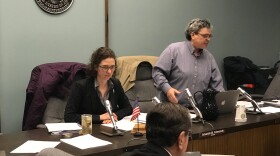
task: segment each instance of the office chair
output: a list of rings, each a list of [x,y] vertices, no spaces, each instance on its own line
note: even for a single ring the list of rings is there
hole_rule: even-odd
[[[266,90],[264,94],[250,94],[254,100],[258,101],[265,100],[280,99],[280,86],[279,88],[280,80],[280,68],[278,68],[277,72],[270,83]],[[244,96],[240,96],[239,100],[243,100],[246,99]]]
[[[59,98],[54,96],[52,96],[48,99],[46,108],[44,112],[42,122],[40,124],[36,125],[36,128],[46,128],[45,124],[48,123],[63,123],[64,121],[64,112],[67,102],[68,97],[63,98]]]
[[[223,59],[224,65],[224,69],[225,81],[227,86],[227,90],[234,90],[240,87],[250,94],[264,94],[269,84],[269,80],[266,74],[261,70],[259,66],[255,65],[251,60],[245,57],[237,56],[228,56]]]
[[[22,126],[22,130],[28,130],[37,128],[37,124],[44,124],[43,119],[45,111],[48,106],[47,113],[46,115],[54,115],[55,113],[51,113],[48,111],[58,111],[64,113],[64,106],[69,95],[71,84],[75,81],[86,77],[85,69],[86,65],[81,63],[73,62],[56,62],[54,63],[48,63],[39,65],[33,68],[29,82],[26,91],[26,98],[24,110]],[[61,119],[61,114],[55,114],[60,116],[57,117]],[[52,105],[56,107],[50,106]]]
[[[140,111],[144,113],[148,113],[155,105],[156,104],[152,102],[152,98],[158,94],[159,93],[158,89],[154,86],[154,82],[152,76],[152,65],[148,62],[144,61],[139,64],[136,71],[136,76],[135,85],[130,89],[126,92],[127,97],[128,97],[131,104],[133,106],[137,97],[139,98],[138,100],[139,108],[140,106]]]
[[[278,68],[277,72],[271,82],[264,94],[263,97],[263,99],[279,99],[280,97],[280,86],[279,88],[280,80],[280,68]]]

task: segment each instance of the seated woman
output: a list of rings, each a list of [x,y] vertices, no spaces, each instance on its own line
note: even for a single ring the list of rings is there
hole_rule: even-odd
[[[115,71],[116,67],[116,57],[114,53],[110,48],[100,47],[93,53],[90,60],[90,64],[88,65],[89,77],[85,79],[77,81],[73,84],[65,110],[64,117],[65,122],[74,122],[81,123],[81,114],[92,114],[92,123],[111,123],[110,117],[106,110],[105,105],[105,100],[109,100],[111,104],[111,107],[115,121],[119,120],[126,116],[130,115],[132,112],[132,108],[128,99],[124,92],[122,87],[120,81],[112,77]]]

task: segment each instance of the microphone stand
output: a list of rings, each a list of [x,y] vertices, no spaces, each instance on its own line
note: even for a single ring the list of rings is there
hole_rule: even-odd
[[[248,113],[259,114],[257,113],[262,114],[264,113],[262,111],[256,102],[254,99],[253,101],[253,99],[247,92],[242,89],[243,88],[238,87],[237,90],[239,90],[241,94],[242,95],[246,97],[251,103],[254,108],[255,109],[251,112],[252,111],[247,111]],[[257,110],[258,108],[258,112]]]
[[[194,111],[196,115],[196,118],[192,119],[192,122],[197,123],[201,121],[204,126],[204,122],[202,114],[198,108],[196,107],[196,103],[193,97],[188,88],[186,88],[185,91],[187,95],[187,98],[193,108]]]
[[[105,102],[105,106],[108,113],[110,117],[110,119],[113,125],[113,128],[111,129],[105,128],[104,125],[102,129],[101,127],[102,130],[100,132],[104,134],[109,136],[113,136],[124,135],[124,131],[119,130],[116,124],[115,120],[113,116],[113,114],[111,110],[111,105],[109,100],[106,100]]]

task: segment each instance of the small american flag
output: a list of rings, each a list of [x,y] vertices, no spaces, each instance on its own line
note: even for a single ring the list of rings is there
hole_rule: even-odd
[[[138,97],[137,97],[134,104],[134,108],[132,114],[131,121],[135,120],[140,114],[140,109],[138,103]]]

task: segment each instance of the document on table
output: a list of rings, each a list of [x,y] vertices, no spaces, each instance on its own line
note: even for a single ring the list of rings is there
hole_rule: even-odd
[[[118,128],[118,129],[126,131],[128,131],[132,130],[134,126],[134,125],[137,123],[126,120],[119,120],[121,121],[117,121],[116,124]],[[113,129],[113,124],[111,123],[107,124],[103,124],[101,125],[108,127],[112,127]]]
[[[269,106],[267,107],[261,107],[261,110],[262,112],[267,114],[272,113],[276,113],[280,112],[280,108],[272,107],[273,106]],[[253,111],[253,108],[246,108],[250,111]],[[258,111],[257,109],[256,111]]]
[[[248,101],[237,101],[237,104],[244,104],[245,106],[245,108],[249,108],[253,107],[252,103]],[[261,102],[257,102],[258,105],[261,106],[264,104],[262,101]]]
[[[86,135],[84,135],[68,139],[60,139],[61,141],[76,147],[80,149],[84,149],[96,147],[108,145],[113,143],[103,140],[102,140],[92,136],[93,135],[88,134]]]
[[[139,122],[142,123],[146,123],[146,119],[147,113],[140,113],[140,115],[138,117]],[[135,121],[137,121],[136,119]],[[130,117],[131,119],[131,116]]]
[[[37,153],[46,148],[53,148],[57,146],[60,142],[54,141],[37,141],[29,140],[27,141],[23,144],[12,151],[10,152],[13,153]]]
[[[280,100],[272,100],[268,101],[263,101],[264,103],[275,107],[280,107]]]
[[[146,119],[147,113],[140,113],[140,115],[138,117],[138,121],[141,123],[146,123]],[[133,115],[130,115],[125,117],[121,120],[125,120],[130,121],[132,116]],[[137,122],[137,119],[135,119],[134,122]]]
[[[131,115],[129,116],[124,117],[122,120],[116,122],[116,124],[118,128],[118,129],[126,131],[128,131],[132,130],[135,125],[136,123],[137,125],[137,119],[136,119],[133,121],[131,121]],[[138,119],[139,123],[146,123],[146,119],[147,113],[140,113],[140,116],[139,114]],[[110,124],[101,124],[104,126],[110,127],[114,128],[113,127],[112,123],[108,123]]]
[[[82,129],[80,125],[76,123],[47,123],[45,124],[49,132],[65,131],[80,130]]]

